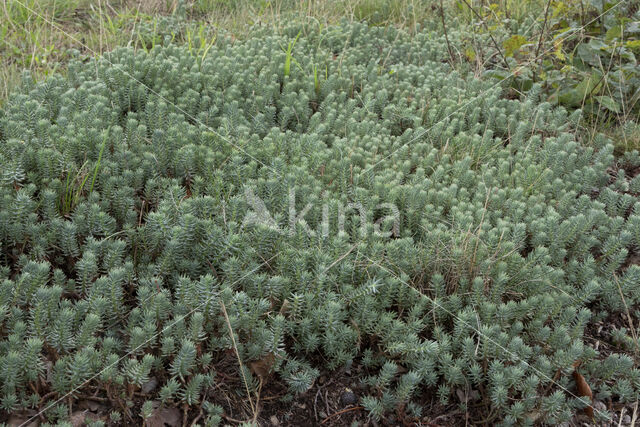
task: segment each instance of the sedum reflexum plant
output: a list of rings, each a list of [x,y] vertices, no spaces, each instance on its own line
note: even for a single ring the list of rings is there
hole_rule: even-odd
[[[443,404],[456,404],[457,390],[477,391],[488,422],[557,424],[590,403],[579,396],[572,374],[577,364],[598,398],[626,402],[638,399],[640,381],[631,338],[617,330],[620,353],[601,353],[588,338],[589,326],[611,314],[628,313],[640,302],[640,267],[629,262],[640,249],[640,187],[632,172],[640,166],[637,151],[616,162],[607,140],[585,149],[573,134],[580,117],[541,101],[535,87],[524,100],[503,99],[500,88],[452,70],[446,63],[446,44],[441,36],[426,31],[411,37],[396,30],[346,24],[317,31],[303,26],[237,43],[221,37],[203,58],[171,44],[140,52],[122,48],[88,63],[72,63],[67,76],[34,83],[28,76],[0,113],[0,408],[7,413],[25,408],[46,409],[51,422],[65,415],[67,399],[93,389],[113,403],[130,399],[154,376],[160,383],[149,398],[180,407],[208,401],[221,366],[235,366],[239,392],[251,400],[265,378],[257,365],[288,387],[290,400],[312,387],[320,372],[356,364],[369,393],[361,402],[373,418],[395,411],[420,418],[420,396],[435,393]],[[140,414],[114,412],[111,418],[149,416],[152,403],[144,403]],[[220,410],[206,402],[211,426],[220,420]]]

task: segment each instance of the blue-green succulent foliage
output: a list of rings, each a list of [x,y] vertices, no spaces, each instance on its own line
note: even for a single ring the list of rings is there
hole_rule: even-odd
[[[36,84],[28,77],[0,113],[0,406],[4,412],[38,406],[40,398],[53,390],[53,398],[97,387],[113,396],[143,386],[153,375],[161,381],[153,396],[167,404],[197,404],[216,381],[216,365],[224,359],[235,362],[234,341],[244,368],[232,374],[247,381],[237,392],[258,388],[258,375],[246,367],[253,361],[272,361],[273,375],[289,387],[290,398],[309,389],[322,369],[336,369],[352,362],[363,367],[370,394],[361,403],[378,418],[425,393],[436,393],[443,403],[457,402],[456,390],[479,390],[484,403],[507,424],[537,420],[562,423],[587,402],[578,399],[571,375],[575,362],[598,396],[627,401],[639,398],[640,374],[632,358],[622,353],[604,357],[584,335],[590,322],[631,308],[640,301],[640,267],[627,262],[640,248],[640,185],[623,168],[640,166],[638,153],[629,154],[622,166],[615,164],[611,146],[602,140],[585,149],[573,135],[580,116],[542,101],[534,88],[525,100],[503,99],[500,87],[450,69],[444,37],[427,31],[415,35],[356,23],[321,29],[301,27],[236,43],[221,37],[203,59],[176,45],[156,46],[147,53],[122,48],[93,61],[72,63],[66,77],[54,76]],[[393,233],[375,233],[375,222],[389,213],[380,204],[396,205],[401,217]],[[256,211],[248,193],[261,200],[273,223],[244,220]],[[286,48],[299,32],[288,71]],[[364,225],[356,209],[339,209],[359,203],[365,213]],[[291,208],[298,214],[308,206],[303,220],[290,221]]]

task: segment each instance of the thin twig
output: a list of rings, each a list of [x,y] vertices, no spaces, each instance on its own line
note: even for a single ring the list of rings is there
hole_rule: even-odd
[[[543,24],[538,43],[535,54],[535,58],[538,58],[539,52],[541,47],[544,34],[545,31],[548,18],[548,13],[551,1],[552,0],[548,0],[545,10],[544,20]]]
[[[222,309],[226,324],[227,324],[235,353],[237,357],[240,368],[240,372],[242,377],[250,404],[254,415],[253,419],[257,418],[256,410],[248,385],[244,370],[244,366],[240,357],[235,339],[234,334],[228,315],[224,301],[220,299]]]
[[[251,422],[251,420],[239,420],[226,415],[224,413],[220,415],[228,421],[233,422],[240,424],[246,424]]]
[[[350,247],[349,250],[342,255],[337,259],[319,275],[321,276],[329,270],[347,256],[353,251],[358,244],[358,241],[357,243]]]
[[[463,0],[463,1],[476,16],[477,18],[481,20],[482,25],[487,29],[488,34],[494,45],[494,46],[502,58],[503,61],[508,71],[509,69],[510,71],[510,67],[507,61],[507,60],[492,34],[487,27],[486,23],[482,17],[478,13],[468,2],[467,0]]]
[[[618,288],[620,296],[624,306],[626,315],[634,342],[635,346],[635,349],[636,361],[640,350],[639,347],[638,338],[632,317],[631,317],[627,303],[622,291],[622,289],[616,274],[614,274],[614,278]]]
[[[536,49],[534,59],[537,61],[539,58],[539,53],[541,48],[546,27],[548,18],[548,13],[551,1],[552,0],[548,0],[547,3],[545,10],[544,19],[543,25],[541,30],[540,35]],[[533,80],[536,81],[537,79],[537,69],[538,68],[534,69],[534,76]],[[542,61],[540,61],[540,64],[542,64]]]
[[[631,424],[632,426],[636,425],[636,423],[638,416],[638,401],[636,401],[634,405],[632,417]]]
[[[364,407],[360,406],[344,409],[328,416],[321,422],[321,424],[325,424],[328,420],[336,416],[338,416],[347,412],[364,409]]]
[[[201,409],[197,417],[192,421],[191,426],[192,427],[194,427],[201,418],[202,418],[203,414],[202,410]]]
[[[445,38],[449,55],[451,60],[451,64],[453,67],[454,63],[454,59],[452,49],[449,41],[447,28],[445,22],[444,11],[443,0],[440,0],[440,12],[443,28]]]

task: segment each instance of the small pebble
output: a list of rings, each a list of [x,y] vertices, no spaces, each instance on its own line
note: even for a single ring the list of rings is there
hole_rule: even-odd
[[[624,415],[622,419],[622,423],[626,425],[630,425],[632,420],[630,416],[628,415]]]
[[[158,382],[155,376],[150,378],[150,380],[145,383],[141,385],[141,390],[143,394],[148,394],[152,392],[157,386]]]
[[[358,399],[358,397],[353,392],[348,390],[343,393],[342,394],[340,398],[341,404],[344,406],[352,405],[357,403]]]
[[[280,424],[278,418],[274,415],[273,414],[270,418],[270,421],[273,426],[278,426]]]
[[[593,405],[593,406],[597,411],[601,411],[602,412],[607,410],[606,405],[602,402],[598,400],[596,400]]]

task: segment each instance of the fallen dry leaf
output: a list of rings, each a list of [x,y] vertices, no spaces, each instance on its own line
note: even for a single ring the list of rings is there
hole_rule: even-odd
[[[146,383],[142,384],[141,388],[141,392],[144,394],[148,394],[152,392],[156,388],[158,384],[158,379],[154,376],[153,375]]]
[[[81,427],[86,425],[90,422],[94,422],[101,419],[99,416],[87,410],[80,411],[74,411],[70,417],[71,426],[76,427]]]
[[[33,416],[37,414],[31,415],[23,413],[15,414],[11,415],[7,422],[7,426],[10,427],[26,426],[27,427],[37,427],[39,424],[39,419],[35,418],[34,420],[29,421]]]
[[[146,421],[146,427],[163,427],[167,426],[174,427],[178,427],[182,425],[182,415],[179,409],[172,407],[164,407],[160,405],[160,402],[154,401],[153,403],[154,409],[151,416]]]
[[[257,375],[260,379],[264,381],[270,374],[276,359],[274,353],[269,353],[263,357],[259,360],[250,362],[249,366],[253,374]]]
[[[583,376],[575,369],[573,373],[573,377],[576,383],[577,388],[579,396],[589,397],[593,404],[593,395],[589,385],[587,383]],[[594,415],[593,408],[591,405],[584,408],[585,414],[592,418]]]
[[[73,427],[80,427],[84,425],[86,420],[88,411],[76,411],[71,415],[70,420],[71,423]]]

